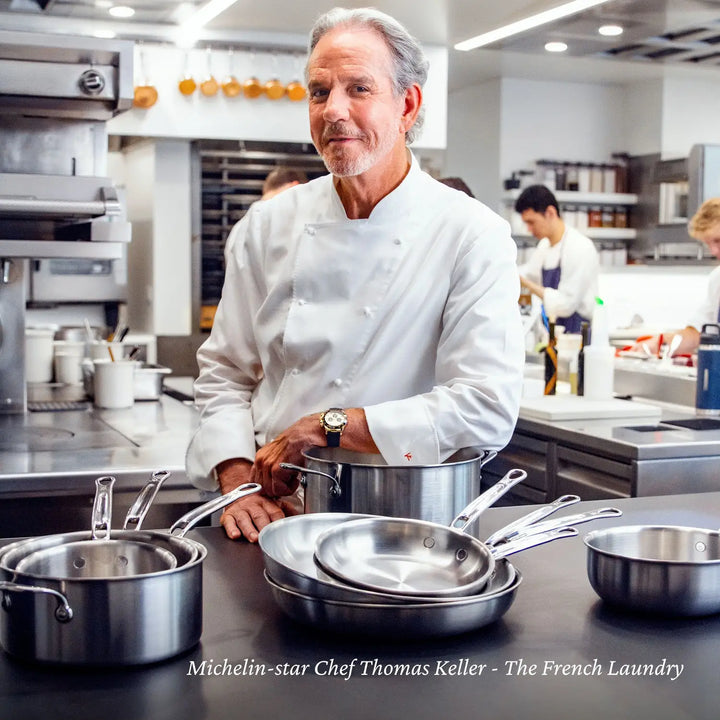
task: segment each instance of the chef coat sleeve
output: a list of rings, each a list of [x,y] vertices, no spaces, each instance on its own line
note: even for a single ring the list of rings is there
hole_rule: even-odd
[[[720,303],[720,267],[714,269],[709,276],[707,290],[704,301],[691,317],[688,326],[693,327],[701,333],[703,324],[714,323],[718,323],[718,315]]]
[[[567,317],[578,311],[584,317],[591,317],[594,298],[598,292],[599,257],[592,241],[579,233],[565,239],[561,257],[561,275],[558,289],[545,288],[543,302],[547,314],[549,318]]]
[[[437,464],[461,448],[502,449],[510,439],[518,416],[524,360],[524,342],[518,305],[519,279],[516,262],[516,249],[506,222],[497,217],[486,230],[461,247],[454,269],[442,321],[442,329],[435,362],[436,385],[431,391],[404,399],[377,404],[364,408],[371,435],[388,464]]]
[[[201,412],[200,424],[190,443],[186,457],[186,470],[189,478],[196,486],[207,489],[217,489],[217,482],[212,471],[217,464],[225,460],[238,457],[253,460],[255,456],[255,437],[250,405],[252,393],[259,380],[260,362],[251,322],[252,315],[261,297],[260,282],[248,257],[248,236],[252,231],[253,212],[249,212],[233,229],[228,239],[228,246],[233,248],[228,255],[225,282],[210,336],[199,349],[197,355],[199,374],[194,386],[196,404]]]

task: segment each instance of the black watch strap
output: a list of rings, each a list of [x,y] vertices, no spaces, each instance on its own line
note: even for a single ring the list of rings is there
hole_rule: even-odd
[[[340,444],[341,432],[337,431],[330,431],[326,431],[327,445],[329,447],[339,447]]]

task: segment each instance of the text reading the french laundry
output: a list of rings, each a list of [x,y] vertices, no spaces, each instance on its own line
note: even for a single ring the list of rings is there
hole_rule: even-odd
[[[314,663],[264,663],[248,658],[234,663],[226,658],[220,661],[213,660],[189,661],[187,676],[266,676],[299,677],[307,676],[334,677],[348,680],[354,677],[479,677],[493,674],[511,677],[577,677],[600,676],[623,678],[658,677],[676,681],[684,672],[684,664],[670,662],[666,657],[656,662],[622,662],[617,660],[601,661],[596,658],[584,663],[563,663],[551,658],[536,662],[528,662],[522,658],[507,660],[497,666],[474,662],[467,658],[418,663],[387,663],[377,658],[367,659],[356,658],[341,662],[331,658],[319,660]]]

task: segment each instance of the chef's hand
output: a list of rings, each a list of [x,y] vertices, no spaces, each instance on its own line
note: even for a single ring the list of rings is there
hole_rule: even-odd
[[[279,463],[289,463],[303,466],[303,452],[313,446],[322,446],[326,444],[325,434],[320,424],[318,413],[302,417],[257,451],[249,481],[261,484],[265,493],[271,497],[290,495],[297,489],[299,481],[296,471],[282,469]]]
[[[244,537],[251,542],[256,542],[261,529],[273,521],[280,519],[286,515],[286,508],[283,502],[266,497],[259,493],[255,493],[228,505],[221,516],[220,522],[229,538],[234,540]],[[233,459],[220,463],[217,467],[217,473],[221,491],[224,494],[244,483],[249,482],[252,466],[248,460],[240,459]]]

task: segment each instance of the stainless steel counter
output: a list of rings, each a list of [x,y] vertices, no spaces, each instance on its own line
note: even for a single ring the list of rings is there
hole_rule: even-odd
[[[100,410],[89,405],[84,410],[65,410],[0,416],[0,535],[38,534],[82,529],[87,526],[96,476],[111,474],[117,478],[114,495],[116,512],[122,512],[153,470],[166,469],[172,473],[159,495],[148,519],[156,527],[166,527],[188,507],[206,500],[209,495],[192,487],[185,473],[185,452],[198,422],[198,412],[191,406],[163,394],[158,401],[136,402],[131,408],[120,410]]]
[[[75,720],[199,720],[291,718],[295,720],[360,719],[364,718],[430,720],[450,717],[501,720],[639,720],[716,720],[720,703],[717,656],[720,641],[720,616],[691,619],[660,619],[616,611],[604,605],[590,588],[585,569],[585,549],[580,537],[534,548],[512,558],[524,577],[513,605],[498,622],[465,635],[421,642],[393,642],[356,635],[339,635],[295,623],[278,610],[262,577],[262,555],[257,546],[227,540],[220,528],[202,528],[189,534],[208,547],[203,586],[203,634],[199,645],[179,658],[148,667],[104,670],[45,667],[16,662],[0,652],[0,715],[4,718]],[[720,493],[617,500],[625,516],[602,524],[666,523],[717,527],[720,514]],[[525,512],[519,508],[491,508],[482,517],[483,537]],[[626,674],[639,667],[664,668],[681,664],[682,674]],[[572,508],[572,512],[606,505],[595,501]],[[428,665],[427,675],[402,670]]]

